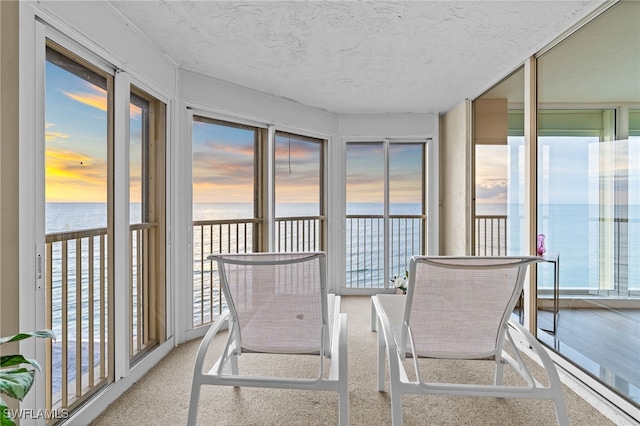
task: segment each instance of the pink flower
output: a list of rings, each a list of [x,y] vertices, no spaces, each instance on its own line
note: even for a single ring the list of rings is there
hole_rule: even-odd
[[[538,234],[537,237],[537,254],[540,256],[544,255],[545,251],[545,235],[543,234]]]

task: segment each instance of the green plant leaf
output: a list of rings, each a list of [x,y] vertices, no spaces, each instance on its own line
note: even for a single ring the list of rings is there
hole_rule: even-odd
[[[0,400],[0,426],[15,426],[15,423],[11,417],[9,416],[8,407],[7,405],[1,397]]]
[[[40,364],[34,359],[30,359],[26,358],[19,354],[14,355],[0,356],[0,367],[7,367],[26,363],[31,365],[41,372]]]
[[[0,370],[0,393],[4,394],[21,401],[30,389],[34,381],[35,371],[24,368],[18,368],[14,369],[10,369]]]
[[[19,333],[15,335],[11,336],[3,337],[0,338],[0,345],[5,343],[19,341],[30,337],[47,338],[51,338],[55,340],[55,334],[49,329],[42,330],[33,332]]]

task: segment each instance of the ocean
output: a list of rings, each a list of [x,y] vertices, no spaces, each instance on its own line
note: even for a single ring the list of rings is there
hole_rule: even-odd
[[[539,226],[540,232],[546,235],[546,249],[560,254],[560,285],[562,289],[591,292],[601,291],[604,284],[608,293],[626,296],[625,292],[640,290],[640,206],[636,205],[618,209],[616,220],[601,219],[599,206],[564,204],[542,206],[540,211]],[[384,234],[380,232],[379,219],[372,219],[368,222],[351,219],[346,226],[347,269],[345,279],[353,287],[359,287],[361,282],[373,281],[384,286],[383,268],[380,251]],[[46,203],[46,234],[102,228],[107,226],[107,209],[105,203]],[[69,366],[73,365],[75,353],[72,349],[77,340],[86,345],[89,302],[87,292],[82,292],[82,336],[77,339],[75,311],[75,255],[72,243],[67,264],[69,317],[67,321],[69,353]],[[398,221],[391,233],[391,275],[403,274],[407,259],[419,249],[407,242],[422,238],[412,223]],[[192,220],[252,218],[253,214],[251,204],[194,204]],[[522,222],[517,206],[483,204],[478,206],[478,214],[510,214],[507,226],[509,254],[520,254]],[[62,294],[62,261],[59,248],[53,250],[52,263],[53,329],[57,336],[61,336],[62,324],[61,300]],[[277,217],[315,216],[319,214],[317,204],[278,204],[276,213]],[[348,205],[348,215],[373,216],[382,215],[382,205],[375,203],[354,203]],[[214,309],[214,294],[209,296],[208,305],[202,303],[204,295],[194,284],[194,325],[198,324],[204,309]],[[54,393],[58,392],[61,380],[60,363],[60,340],[53,348],[53,373]],[[550,289],[553,281],[551,264],[539,264],[539,287]],[[420,215],[420,204],[398,204],[391,207],[391,215]],[[207,272],[198,266],[200,257],[194,253],[194,282]],[[140,222],[140,205],[133,204],[131,210],[131,224]],[[84,243],[82,251],[83,262],[88,262],[88,247]],[[102,327],[97,317],[94,321],[95,336]],[[89,279],[86,266],[82,266],[83,272],[81,279],[85,282]],[[194,252],[204,242],[194,241]],[[96,242],[94,249],[96,253],[100,245]],[[69,369],[70,379],[76,373]],[[83,362],[83,370],[89,367]]]
[[[640,289],[640,206],[633,205],[619,211],[615,220],[601,220],[598,205],[555,204],[542,206],[539,215],[539,232],[545,234],[545,243],[547,251],[559,252],[561,262],[560,279],[562,288],[581,290],[598,290],[602,279],[600,268],[603,263],[614,262],[616,279],[624,278],[629,289]],[[107,209],[105,203],[46,203],[46,233],[53,233],[107,227]],[[509,255],[521,255],[523,221],[517,205],[491,204],[478,204],[478,214],[508,214],[510,219],[507,226]],[[253,213],[251,204],[193,204],[193,220],[252,218]],[[347,227],[347,251],[355,256],[369,250],[377,250],[383,234],[372,226],[356,229],[356,224]],[[279,204],[276,210],[277,217],[318,216],[318,205],[309,203]],[[396,259],[404,259],[418,248],[403,247],[404,235],[416,231],[401,223],[398,228],[393,228],[391,247],[400,247],[396,252]],[[371,274],[380,274],[380,265],[347,259],[346,279],[351,282],[350,275],[366,271],[368,280]],[[383,211],[381,203],[349,203],[347,211],[348,215],[381,215]],[[420,215],[420,204],[396,204],[391,207],[391,214],[402,215]],[[131,204],[131,223],[140,223],[140,204]],[[392,269],[394,273],[402,273],[403,266],[396,261]],[[615,242],[615,250],[606,250],[606,245]],[[551,281],[544,278],[540,284],[544,288]],[[69,273],[73,275],[74,265],[69,263]],[[54,289],[61,284],[53,280]],[[54,269],[60,260],[54,259]]]

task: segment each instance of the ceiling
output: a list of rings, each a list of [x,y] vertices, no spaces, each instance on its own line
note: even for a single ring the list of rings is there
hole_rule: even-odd
[[[476,97],[601,4],[605,0],[415,1],[181,1],[172,0],[128,1],[108,1],[131,25],[138,28],[155,45],[183,69],[330,112],[344,114],[398,113],[444,113],[464,99]]]

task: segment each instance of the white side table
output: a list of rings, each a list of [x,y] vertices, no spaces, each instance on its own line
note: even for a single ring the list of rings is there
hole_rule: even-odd
[[[541,257],[541,261],[551,263],[553,264],[554,271],[553,280],[553,306],[552,310],[553,316],[553,326],[552,330],[548,330],[542,329],[542,330],[555,335],[557,331],[557,325],[559,313],[559,266],[560,268],[559,259],[559,252],[547,252]]]

